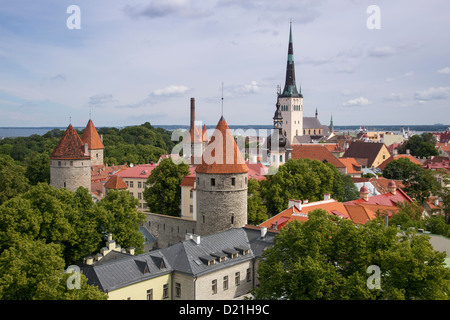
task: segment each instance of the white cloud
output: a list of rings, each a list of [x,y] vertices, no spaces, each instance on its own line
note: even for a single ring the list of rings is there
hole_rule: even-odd
[[[426,90],[421,91],[415,93],[414,97],[416,100],[423,101],[438,100],[447,99],[450,95],[450,87],[440,87],[434,88],[436,87],[431,87]]]
[[[441,74],[450,74],[450,67],[444,67],[446,68],[439,69],[437,72]]]
[[[114,102],[118,100],[116,98],[115,100],[112,94],[97,94],[95,95],[90,97],[89,100],[89,105],[93,105],[97,106],[105,104],[110,102]]]
[[[167,87],[166,88],[154,90],[150,95],[153,96],[164,96],[181,95],[187,92],[190,89],[186,86],[182,85],[171,85]]]
[[[401,101],[403,97],[403,95],[399,93],[392,93],[386,97],[385,96],[385,100],[394,101]]]
[[[247,84],[243,86],[236,89],[237,92],[241,94],[251,94],[259,92],[260,89],[257,82],[256,81],[252,81],[251,84]]]
[[[368,51],[369,56],[374,57],[382,57],[389,56],[393,55],[397,53],[397,50],[394,48],[390,46],[380,46],[372,49]]]
[[[348,101],[343,103],[344,106],[364,106],[372,104],[372,102],[366,98],[364,97],[360,97],[358,98],[357,98],[349,100]]]

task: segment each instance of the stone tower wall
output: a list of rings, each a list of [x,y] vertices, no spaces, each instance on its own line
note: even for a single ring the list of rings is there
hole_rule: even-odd
[[[97,165],[103,165],[103,149],[90,149],[89,152],[91,156],[91,164],[92,166]]]
[[[50,160],[50,184],[56,188],[67,188],[68,190],[75,191],[81,186],[91,191],[91,160]]]
[[[239,228],[247,225],[247,173],[231,174],[213,174],[197,173],[196,191],[197,201],[197,224],[196,233],[200,235],[205,235],[222,231],[232,228]],[[234,186],[231,180],[234,178]],[[210,181],[214,178],[214,182]]]

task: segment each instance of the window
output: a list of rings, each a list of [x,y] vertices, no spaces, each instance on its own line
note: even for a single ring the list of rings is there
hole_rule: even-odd
[[[249,267],[247,270],[246,278],[247,282],[250,282],[251,280],[251,270]]]
[[[193,196],[193,192],[194,191],[190,190],[190,197],[192,200]]]
[[[212,294],[217,294],[217,280],[215,279],[213,280],[212,281]]]
[[[190,213],[193,213],[193,205],[190,205]]]
[[[139,181],[138,184],[138,188],[142,188],[142,182]]]
[[[147,300],[153,300],[153,289],[148,289],[147,292]]]
[[[211,186],[215,186],[215,179],[213,178],[211,178]]]
[[[205,215],[202,216],[203,223],[205,223]]]
[[[142,198],[142,194],[140,191],[138,194],[138,199],[141,200]]]
[[[232,215],[231,218],[231,223],[233,226],[234,222],[234,215]]]
[[[70,161],[70,166],[73,166],[73,161]]]
[[[180,298],[181,296],[181,284],[179,283],[175,283],[175,291],[176,297]]]
[[[169,291],[168,284],[164,284],[163,287],[163,299],[165,299],[169,298]]]
[[[64,180],[63,185],[63,187],[66,188],[66,182]]]
[[[228,276],[224,276],[223,279],[223,290],[228,290]]]
[[[61,161],[58,161],[58,166],[61,167]]]
[[[231,178],[231,185],[234,186],[235,186],[235,178],[233,178],[235,177]]]
[[[129,186],[131,188],[135,187],[134,186],[134,182],[132,181],[130,181]]]
[[[235,275],[235,285],[238,286],[240,285],[240,272],[236,272]]]

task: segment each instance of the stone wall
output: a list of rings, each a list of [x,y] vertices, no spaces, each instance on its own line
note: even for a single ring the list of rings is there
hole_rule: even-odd
[[[200,235],[205,235],[222,231],[232,228],[239,228],[247,225],[247,173],[233,174],[209,174],[197,173],[197,184],[196,188],[197,202],[197,222],[196,233]]]
[[[56,188],[67,188],[68,190],[75,191],[81,186],[91,191],[91,160],[51,160],[50,167],[50,184]]]
[[[181,241],[184,241],[186,233],[196,233],[196,221],[190,219],[175,217],[159,214],[145,212],[146,218],[147,228],[156,239],[157,241],[156,246],[159,248],[164,248],[174,244]]]

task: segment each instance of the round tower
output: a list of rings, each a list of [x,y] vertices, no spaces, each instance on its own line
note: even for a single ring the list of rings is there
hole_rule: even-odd
[[[197,212],[196,233],[200,235],[206,235],[226,230],[232,228],[239,228],[247,225],[247,199],[248,169],[244,159],[225,120],[222,116],[218,123],[209,143],[206,147],[202,157],[202,163],[196,167],[196,180]]]
[[[88,151],[91,156],[91,166],[99,165],[103,165],[103,156],[104,146],[102,140],[97,131],[91,119],[90,119],[81,137],[83,144],[88,144]]]
[[[55,148],[50,157],[50,184],[56,188],[66,188],[69,190],[74,191],[81,186],[88,189],[90,193],[91,187],[91,158],[88,149],[87,144],[84,144],[71,124],[70,124]]]

